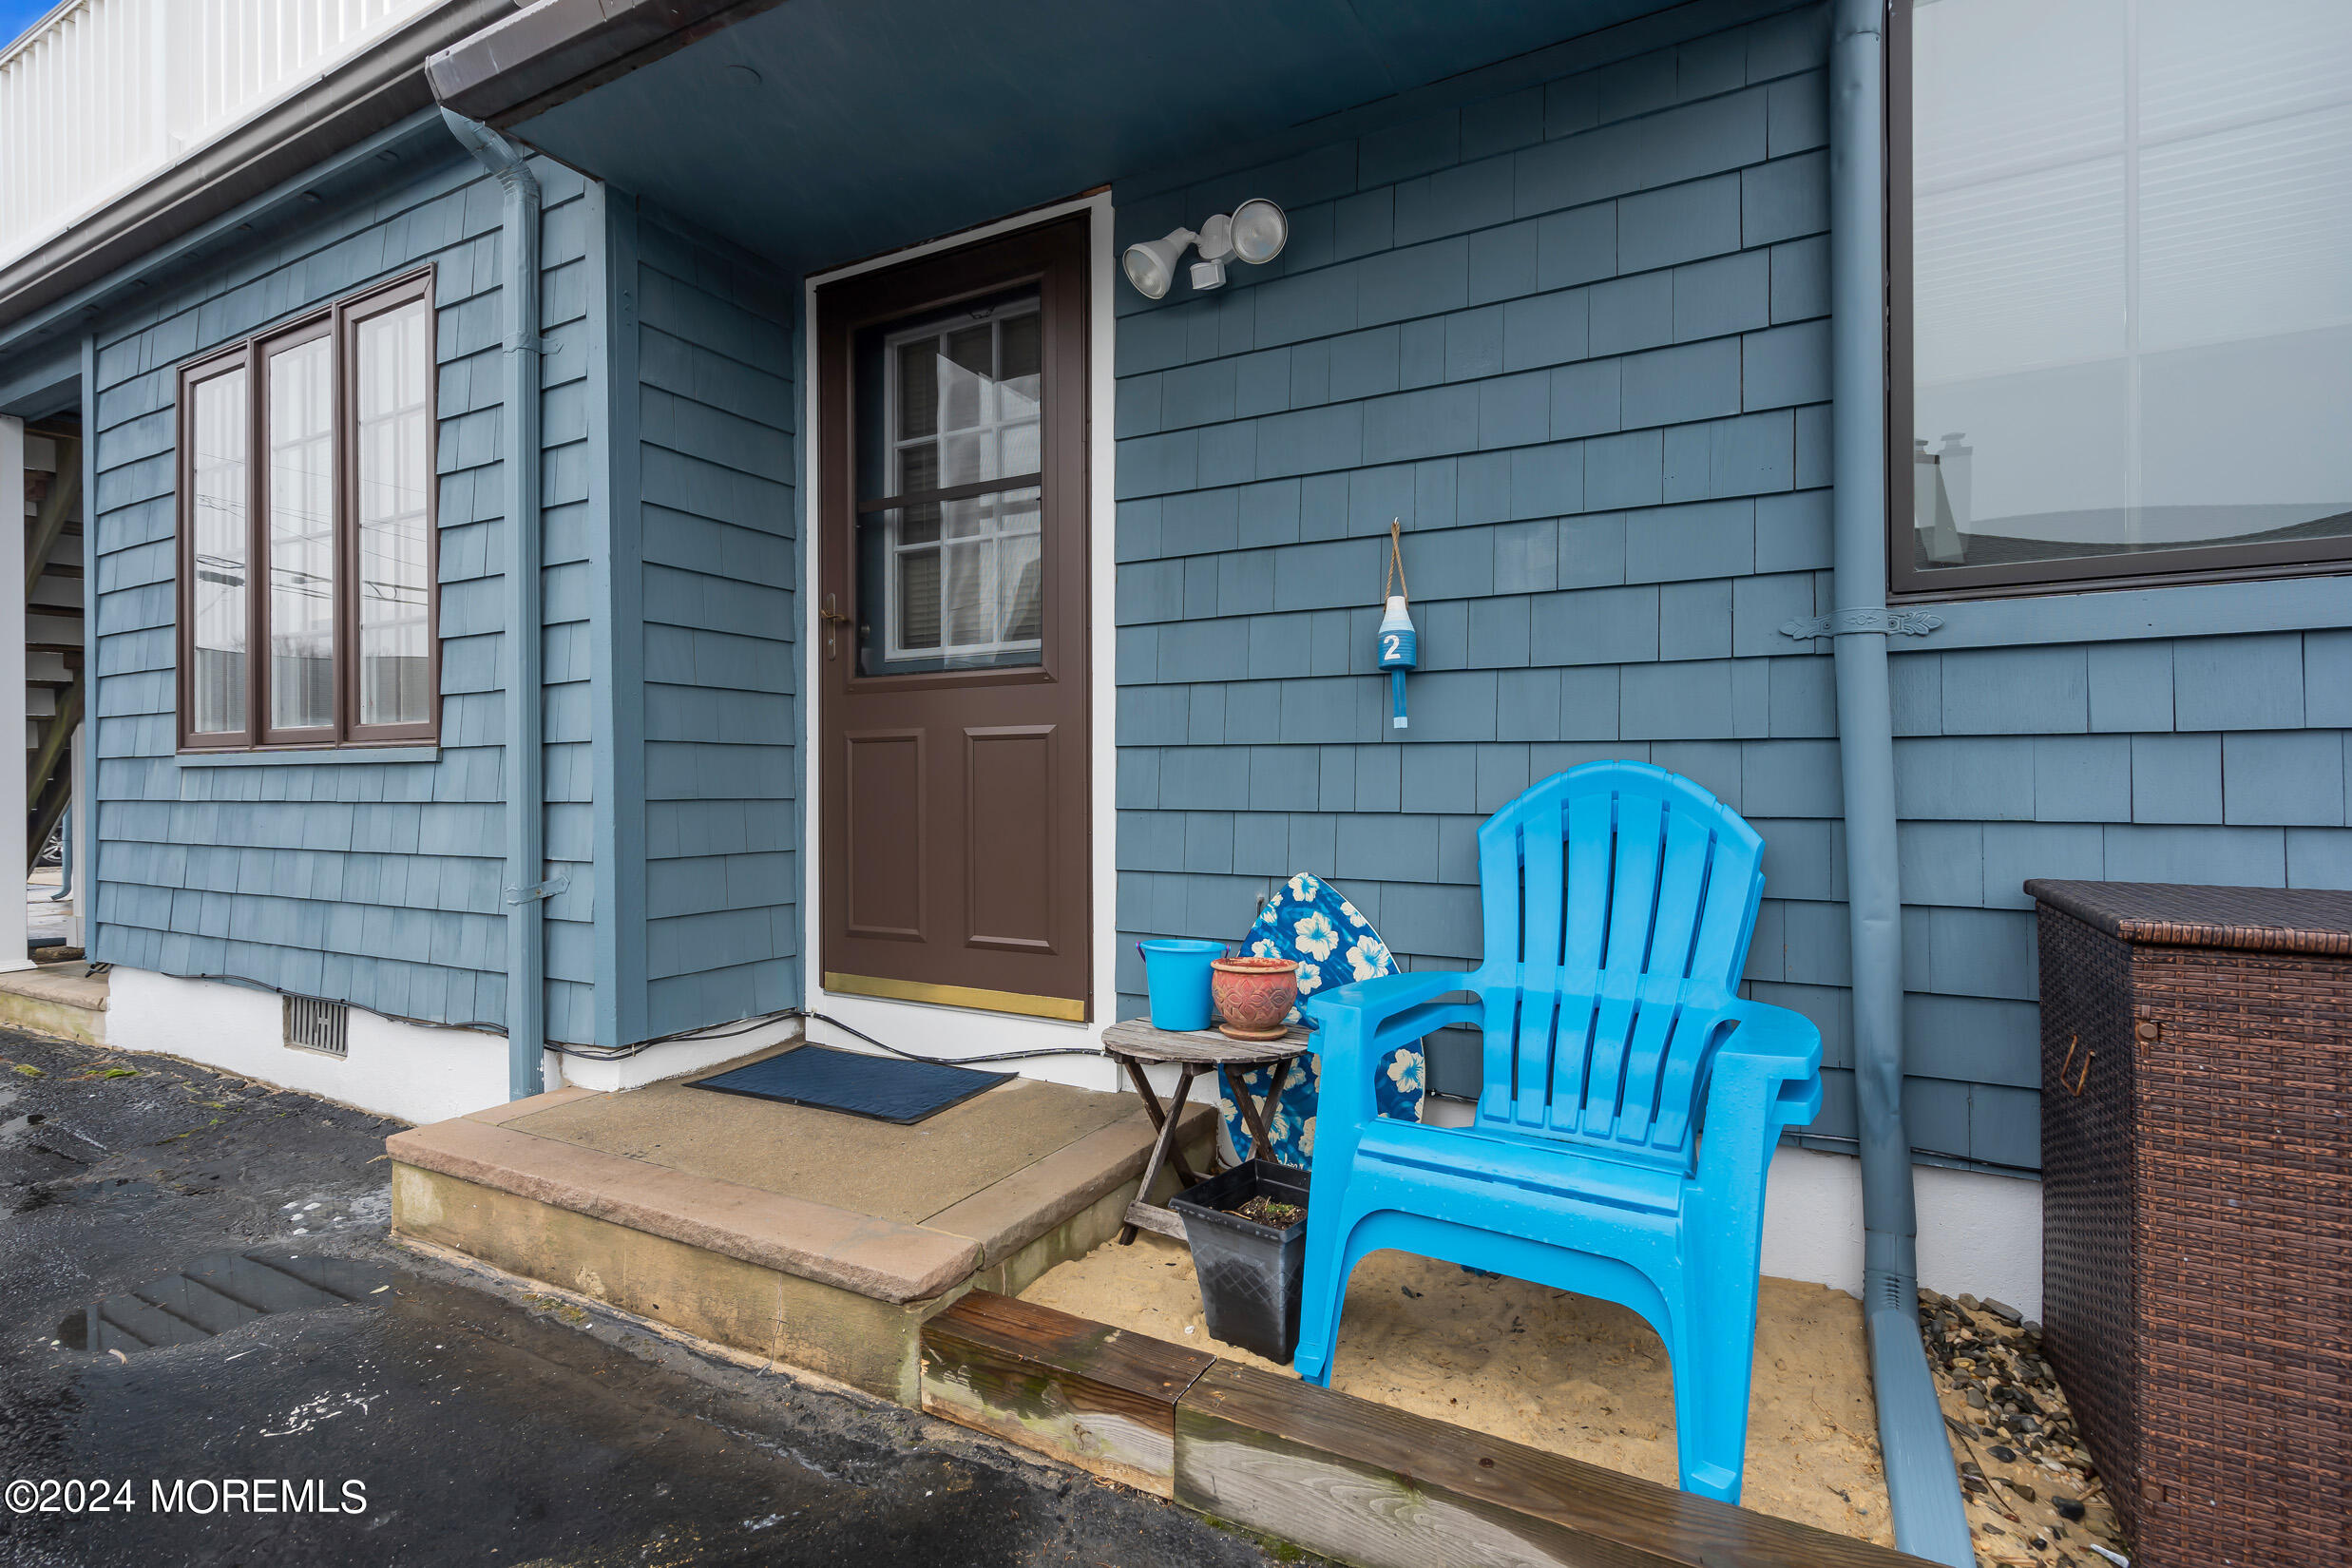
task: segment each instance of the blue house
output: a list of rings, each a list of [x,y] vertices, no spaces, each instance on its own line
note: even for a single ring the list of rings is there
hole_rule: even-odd
[[[86,764],[74,788],[89,957],[111,966],[107,1035],[428,1120],[563,1082],[619,1088],[798,1034],[960,1056],[1078,1044],[1141,1009],[1140,936],[1238,937],[1263,893],[1298,869],[1338,881],[1409,968],[1478,959],[1477,825],[1532,781],[1593,757],[1638,757],[1692,777],[1752,821],[1769,847],[1747,988],[1820,1024],[1827,1100],[1775,1168],[1767,1270],[1861,1288],[1862,1150],[1911,1151],[1923,1281],[2033,1304],[2038,1293],[2037,982],[2027,877],[2352,888],[2352,12],[2319,0],[2227,7],[1974,0],[1105,5],[921,0],[458,0],[393,7],[342,55],[0,258],[0,408],[80,472]],[[1394,522],[1420,645],[1399,730],[1375,644]],[[1476,1042],[1433,1044],[1430,1090],[1475,1094]],[[1111,1088],[1105,1063],[1047,1056],[1024,1069]],[[296,1028],[340,1028],[341,1057],[285,1048]]]

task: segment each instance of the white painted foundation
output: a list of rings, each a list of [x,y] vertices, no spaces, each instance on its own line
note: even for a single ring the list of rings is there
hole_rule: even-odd
[[[502,1036],[396,1023],[354,1007],[343,1060],[284,1046],[280,1000],[275,993],[117,966],[110,974],[107,1040],[122,1048],[163,1053],[414,1123],[443,1120],[505,1101],[507,1043]],[[1942,1292],[1998,1298],[2036,1318],[2041,1310],[2040,1184],[2027,1179],[1916,1166],[1921,1284]],[[1762,1272],[1862,1294],[1863,1225],[1859,1161],[1851,1157],[1787,1146],[1777,1151],[1769,1172]],[[678,1077],[802,1036],[801,1020],[785,1018],[746,1031],[672,1041],[621,1060],[561,1057],[562,1082],[608,1093]],[[1067,1057],[1031,1065],[1031,1074],[1111,1089],[1106,1063]],[[1466,1119],[1466,1108],[1433,1100],[1430,1119],[1449,1124]],[[809,1038],[857,1051],[869,1046],[819,1024]],[[957,1056],[1002,1043],[966,1028]],[[1173,1070],[1154,1073],[1164,1095],[1173,1088]],[[908,1043],[916,1050],[938,1050],[937,1036]]]
[[[351,1011],[345,1058],[285,1046],[281,1001],[277,994],[218,982],[183,979],[125,967],[111,969],[106,1023],[111,1046],[161,1053],[413,1123],[440,1121],[503,1103],[507,1098],[507,1042],[502,1035],[394,1022],[354,1006]],[[559,1057],[563,1083],[609,1093],[687,1074],[798,1036],[798,1019],[786,1019],[737,1034],[668,1042],[630,1057],[607,1061],[573,1056]]]
[[[1915,1165],[1920,1284],[1941,1292],[1995,1298],[2038,1319],[2042,1295],[2040,1183],[2036,1180]],[[1778,1149],[1769,1171],[1762,1265],[1766,1274],[1830,1285],[1859,1297],[1862,1292],[1863,1216],[1859,1160],[1853,1157],[1795,1147]]]
[[[109,1046],[162,1053],[414,1123],[444,1120],[505,1101],[507,1087],[506,1041],[501,1035],[396,1023],[355,1007],[352,1009],[344,1059],[284,1045],[282,1003],[278,994],[213,981],[188,980],[118,966],[108,973],[107,1026]]]

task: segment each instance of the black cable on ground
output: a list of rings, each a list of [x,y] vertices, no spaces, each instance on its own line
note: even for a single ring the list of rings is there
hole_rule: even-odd
[[[927,1056],[895,1047],[828,1015],[805,1009],[792,1009],[800,1016],[827,1023],[889,1054],[917,1061],[951,1065],[961,1065],[1058,1056],[1079,1056],[1101,1058],[1103,1053],[1097,1047],[1045,1047],[965,1057]]]

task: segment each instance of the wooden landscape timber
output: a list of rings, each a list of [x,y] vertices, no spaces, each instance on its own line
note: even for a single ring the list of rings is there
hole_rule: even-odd
[[[1099,1476],[1165,1498],[1175,1498],[1175,1415],[1178,1397],[1216,1358],[1008,1296],[976,1290],[925,1326],[922,1348],[922,1406],[927,1412],[1055,1456]]]
[[[923,1401],[926,1410],[1180,1503],[1207,1516],[1364,1568],[1925,1568],[1922,1558],[1696,1496],[1008,1297],[974,1291],[923,1328]]]
[[[1605,1568],[1894,1568],[1922,1559],[1374,1403],[1236,1363],[1220,1362],[1193,1382],[1176,1411],[1176,1501],[1199,1511],[1367,1568],[1452,1568],[1456,1565]]]

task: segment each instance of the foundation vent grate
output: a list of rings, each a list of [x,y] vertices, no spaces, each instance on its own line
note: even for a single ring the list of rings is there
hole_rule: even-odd
[[[346,1059],[348,1053],[349,1004],[343,1003],[291,995],[283,997],[283,1042],[285,1046]]]

